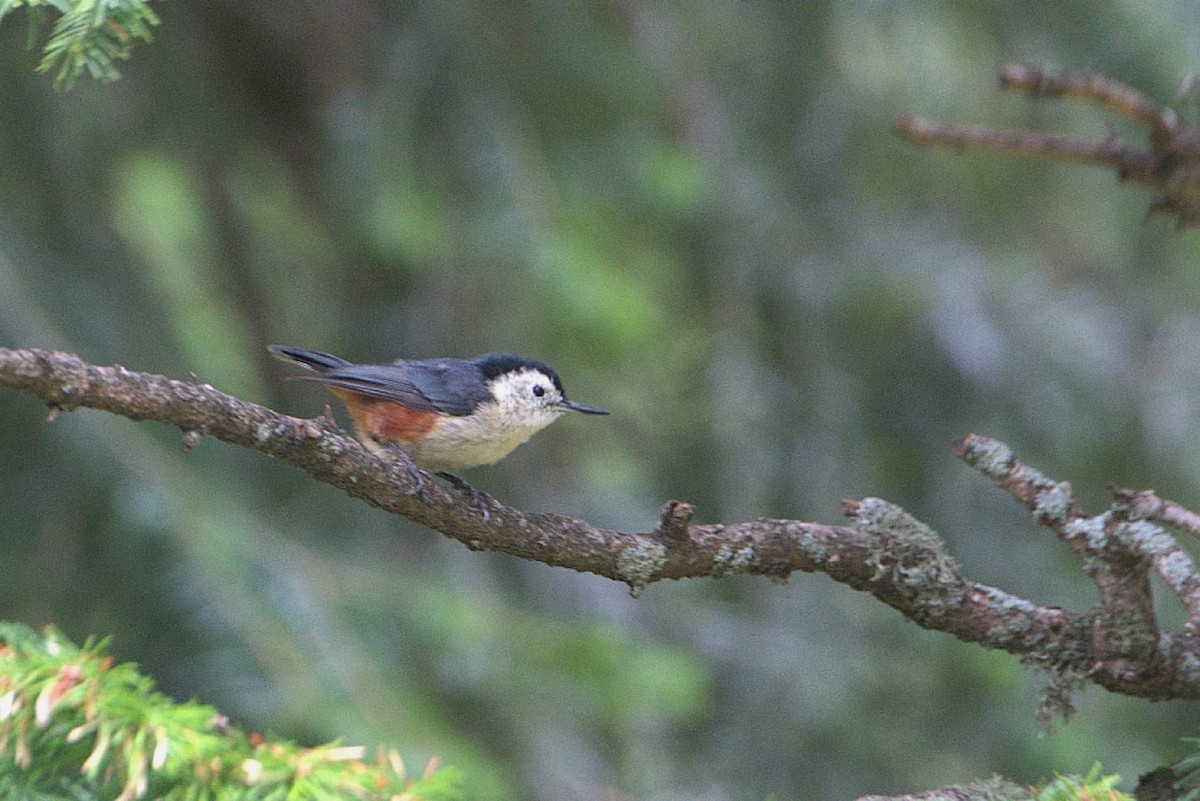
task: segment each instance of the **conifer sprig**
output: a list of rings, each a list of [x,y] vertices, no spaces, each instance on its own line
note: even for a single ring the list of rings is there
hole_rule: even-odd
[[[94,78],[110,81],[120,76],[115,63],[128,58],[136,41],[151,41],[151,28],[159,23],[159,19],[146,0],[0,0],[0,20],[17,7],[27,6],[30,13],[30,47],[34,45],[47,9],[53,10],[60,15],[53,25],[50,37],[43,49],[43,57],[37,69],[42,72],[55,72],[55,88],[69,89],[85,71]]]
[[[176,801],[223,801],[235,799],[387,799],[391,801],[451,801],[461,797],[459,772],[430,765],[419,779],[409,778],[396,751],[381,749],[370,759],[364,747],[333,744],[310,747],[242,732],[211,707],[192,701],[180,704],[155,691],[153,681],[130,664],[116,664],[106,653],[106,642],[89,641],[80,649],[52,628],[39,633],[21,625],[0,623],[0,799],[57,799],[99,797],[130,801],[144,797]]]

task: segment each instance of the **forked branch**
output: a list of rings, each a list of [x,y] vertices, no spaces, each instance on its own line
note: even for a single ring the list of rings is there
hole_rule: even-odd
[[[849,526],[775,519],[720,525],[693,525],[691,505],[676,500],[664,504],[657,527],[647,532],[624,532],[600,528],[566,516],[526,512],[428,480],[418,483],[405,465],[374,456],[327,418],[297,419],[233,397],[197,381],[179,381],[114,366],[96,366],[67,353],[0,348],[0,384],[41,399],[54,412],[88,406],[136,420],[152,420],[180,427],[185,448],[193,447],[206,435],[261,452],[295,466],[350,495],[441,532],[476,550],[491,550],[623,581],[635,592],[662,579],[720,577],[744,572],[783,581],[795,572],[818,572],[872,595],[920,625],[985,647],[1006,650],[1053,672],[1061,686],[1087,680],[1117,692],[1151,699],[1200,698],[1200,643],[1196,635],[1200,604],[1200,583],[1193,562],[1154,520],[1175,524],[1184,512],[1151,495],[1114,491],[1115,505],[1100,515],[1086,516],[1066,483],[1055,482],[1016,460],[1006,445],[982,437],[968,436],[957,445],[958,455],[1016,497],[1070,548],[1099,591],[1100,602],[1092,611],[1076,612],[1039,604],[966,579],[937,533],[893,504],[874,498],[843,502]],[[1154,613],[1147,574],[1156,570],[1188,611],[1189,621],[1180,632],[1162,633]]]
[[[1115,170],[1119,179],[1144,186],[1159,194],[1150,204],[1147,212],[1175,214],[1182,229],[1200,226],[1200,129],[1181,121],[1172,109],[1159,106],[1139,91],[1107,77],[1088,72],[1054,73],[1033,65],[1008,64],[1000,71],[1000,87],[1039,98],[1074,99],[1097,106],[1147,128],[1147,147],[1129,145],[1113,132],[1099,139],[948,123],[912,115],[899,115],[893,120],[894,133],[916,144],[951,148],[959,152],[975,150],[1097,165]]]

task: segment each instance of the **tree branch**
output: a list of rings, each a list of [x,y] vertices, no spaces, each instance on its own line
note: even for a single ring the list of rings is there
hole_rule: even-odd
[[[975,150],[1096,165],[1114,169],[1119,179],[1144,186],[1160,194],[1149,204],[1148,213],[1176,214],[1180,228],[1200,227],[1200,130],[1181,122],[1173,110],[1157,105],[1141,92],[1109,78],[1089,72],[1052,73],[1034,65],[1006,64],[1000,72],[1001,88],[1026,93],[1037,98],[1076,99],[1120,115],[1148,129],[1148,149],[1127,145],[1115,133],[1098,140],[1026,131],[1017,131],[947,123],[912,115],[898,115],[893,121],[893,131],[899,136],[920,145],[947,147],[960,152]]]
[[[180,427],[186,449],[207,435],[278,458],[359,499],[439,531],[476,550],[489,550],[624,581],[636,595],[645,585],[665,579],[753,574],[784,581],[793,572],[821,572],[842,583],[871,594],[920,625],[987,647],[1008,651],[1050,670],[1060,680],[1056,692],[1071,682],[1089,680],[1114,691],[1147,698],[1200,698],[1200,646],[1196,634],[1200,587],[1194,566],[1171,537],[1125,500],[1103,515],[1085,517],[1066,483],[1054,482],[1018,461],[1004,444],[972,435],[958,444],[958,454],[1015,496],[1070,547],[1100,591],[1101,605],[1085,614],[1041,605],[966,579],[936,533],[892,503],[873,498],[843,503],[852,526],[768,519],[725,525],[693,525],[691,505],[670,500],[653,532],[631,533],[602,529],[566,516],[526,512],[426,479],[420,487],[405,465],[374,456],[325,416],[302,420],[229,396],[205,384],[87,363],[70,353],[0,348],[0,384],[41,399],[52,411],[91,407],[137,420],[154,420]],[[1151,604],[1147,570],[1156,569],[1189,610],[1188,626],[1178,634],[1159,633]]]
[[[1136,491],[1110,487],[1110,492],[1117,502],[1127,507],[1130,513],[1151,520],[1163,523],[1200,537],[1200,515],[1184,507],[1176,502],[1161,498],[1152,490]]]

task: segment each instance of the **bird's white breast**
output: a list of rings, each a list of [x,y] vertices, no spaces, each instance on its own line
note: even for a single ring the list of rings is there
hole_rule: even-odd
[[[420,468],[431,472],[459,470],[493,463],[503,458],[560,415],[552,413],[533,415],[524,410],[515,410],[502,403],[485,403],[469,416],[448,416],[441,418],[432,431],[407,451]]]

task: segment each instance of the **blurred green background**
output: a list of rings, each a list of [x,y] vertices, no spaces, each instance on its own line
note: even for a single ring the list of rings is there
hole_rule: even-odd
[[[512,506],[574,515],[603,526],[647,531],[668,497],[693,501],[703,523],[775,516],[838,522],[841,498],[883,495],[939,528],[971,577],[1041,602],[1086,609],[1095,596],[1070,555],[1008,498],[951,456],[951,440],[972,431],[1000,438],[1101,510],[1106,482],[1147,488],[1200,507],[1200,236],[1143,216],[1148,197],[1099,170],[916,149],[889,134],[894,113],[1096,135],[1137,132],[1081,104],[1042,103],[996,90],[996,69],[1010,59],[1098,69],[1168,102],[1200,53],[1196,3],[553,3],[177,2],[161,4],[155,43],[138,47],[120,82],[55,93],[18,13],[0,28],[0,346],[65,348],[95,362],[187,377],[296,415],[319,415],[329,398],[268,357],[269,342],[314,347],[360,361],[514,350],[555,365],[574,399],[613,410],[612,418],[567,417],[500,464],[465,476]],[[796,575],[786,587],[751,578],[654,584],[636,601],[617,583],[466,549],[432,532],[374,510],[265,457],[210,440],[183,454],[178,430],[81,409],[50,424],[37,400],[0,391],[0,619],[56,624],[76,639],[112,633],[117,658],[139,662],[172,695],[218,705],[239,725],[314,742],[395,743],[415,767],[433,755],[467,770],[474,799],[838,799],[922,790],[1000,772],[1025,783],[1102,762],[1130,778],[1190,751],[1177,738],[1200,733],[1196,706],[1083,693],[1075,720],[1045,735],[1032,718],[1040,680],[1011,658],[920,630],[889,608],[820,576]]]

